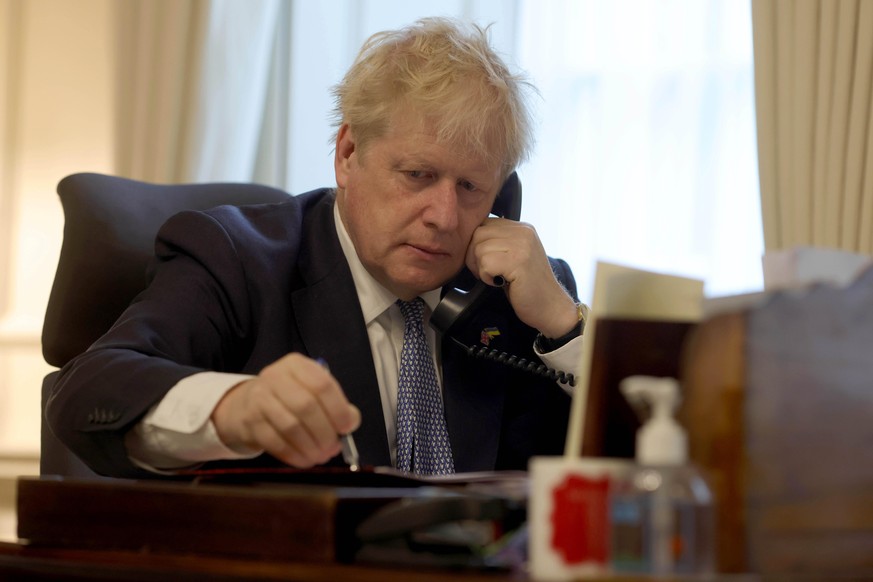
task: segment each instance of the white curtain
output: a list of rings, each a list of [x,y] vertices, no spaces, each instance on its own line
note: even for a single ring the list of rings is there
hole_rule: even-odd
[[[153,103],[162,89],[163,75],[172,79],[169,102],[186,113],[144,105],[140,111],[162,119],[131,117],[136,131],[123,133],[127,149],[140,148],[134,159],[152,159],[155,171],[129,174],[159,180],[252,180],[276,185],[295,193],[333,183],[329,88],[340,79],[363,41],[375,31],[404,25],[427,15],[455,15],[490,24],[495,47],[532,76],[542,93],[538,147],[532,160],[520,170],[524,188],[523,219],[536,225],[549,253],[566,258],[575,270],[583,297],[590,299],[594,261],[600,259],[703,278],[711,295],[760,288],[762,240],[755,149],[750,7],[736,0],[548,0],[470,0],[406,2],[401,0],[309,2],[297,0],[203,0],[169,1],[128,0],[141,10],[182,14],[163,32],[140,27],[151,43],[140,42],[140,60],[145,53],[157,61],[133,72],[150,91],[136,90],[130,101]]]
[[[186,138],[190,106],[186,97],[199,79],[194,73],[199,68],[205,5],[194,1],[159,0],[152,2],[141,0],[124,0],[116,4],[116,37],[117,47],[116,68],[116,167],[119,175],[153,181],[174,181],[184,177],[181,158]]]
[[[753,0],[754,33],[761,188],[765,238],[768,251],[807,245],[873,254],[873,0]]]
[[[584,289],[592,289],[592,262],[599,259],[704,279],[708,296],[760,289],[762,282],[760,258],[763,249],[756,165],[750,5],[736,0],[613,0],[558,0],[524,2],[518,61],[531,73],[542,92],[542,124],[536,158],[524,169],[525,218],[538,225],[547,247],[569,258]]]
[[[254,175],[265,110],[271,59],[280,4],[279,0],[240,1],[236,0],[123,0],[116,4],[118,44],[116,166],[119,175],[156,182],[178,182],[215,180],[250,181]]]

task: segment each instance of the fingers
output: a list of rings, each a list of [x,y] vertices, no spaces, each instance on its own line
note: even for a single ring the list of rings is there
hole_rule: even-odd
[[[326,368],[314,360],[300,354],[290,354],[264,369],[261,375],[269,381],[270,386],[277,388],[274,392],[285,408],[311,421],[306,424],[316,431],[316,435],[328,433],[333,436],[350,432],[356,429],[360,422],[360,413],[348,401],[339,384]],[[287,386],[299,387],[300,389],[281,389]]]
[[[552,337],[559,337],[564,334],[553,335],[557,330],[565,328],[567,319],[575,316],[575,303],[555,276],[540,240],[534,228],[528,224],[502,219],[488,218],[474,233],[467,252],[466,263],[471,272],[481,280],[491,285],[503,288],[516,314],[524,323]],[[501,279],[506,282],[500,286]]]
[[[535,265],[541,270],[543,263],[548,267],[546,256],[535,230],[528,224],[502,219],[489,218],[475,231],[467,252],[466,263],[469,269],[481,280],[496,287],[503,287],[530,272]]]
[[[324,463],[341,452],[339,435],[354,431],[360,423],[360,411],[348,402],[340,386],[327,370],[314,361],[299,354],[290,354],[267,367],[255,378],[239,385],[229,392],[213,412],[213,420],[220,438],[229,446],[241,444],[249,448],[262,449],[290,465],[305,468]]]

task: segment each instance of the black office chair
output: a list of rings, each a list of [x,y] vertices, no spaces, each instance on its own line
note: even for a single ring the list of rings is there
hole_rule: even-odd
[[[277,202],[288,198],[288,193],[268,186],[240,183],[185,184],[160,185],[92,173],[79,173],[64,178],[57,186],[65,217],[64,236],[57,269],[46,311],[42,335],[42,350],[46,362],[59,368],[84,351],[110,327],[134,297],[145,287],[147,266],[153,255],[155,236],[160,226],[172,215],[185,209],[203,209],[226,204],[238,205]],[[44,419],[45,406],[58,372],[52,372],[43,380],[40,474],[87,477],[97,476],[54,436]]]

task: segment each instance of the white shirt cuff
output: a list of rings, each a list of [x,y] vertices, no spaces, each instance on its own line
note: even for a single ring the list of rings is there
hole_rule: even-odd
[[[254,458],[263,452],[247,449],[231,449],[220,440],[210,416],[220,400],[231,388],[253,376],[212,372],[203,372],[184,378],[165,395],[125,437],[129,457],[137,466],[156,471],[189,467],[209,460]]]
[[[575,374],[582,360],[584,333],[555,350],[547,353],[541,353],[534,344],[534,351],[544,364],[550,368],[557,370]],[[572,395],[573,391],[573,386],[558,381],[558,385],[568,393]],[[577,377],[577,385],[579,380]]]

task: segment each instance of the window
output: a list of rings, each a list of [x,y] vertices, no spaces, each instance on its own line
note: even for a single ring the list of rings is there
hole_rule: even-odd
[[[286,188],[295,193],[333,182],[327,118],[331,105],[328,91],[349,65],[362,41],[375,31],[403,25],[425,15],[446,14],[473,18],[481,24],[492,23],[494,44],[531,77],[540,90],[538,143],[532,160],[520,169],[524,192],[522,219],[535,225],[549,253],[568,259],[577,277],[582,298],[590,300],[596,259],[704,279],[708,296],[761,289],[760,257],[763,251],[757,170],[750,4],[733,0],[535,0],[402,3],[391,0],[372,1],[345,5],[348,11],[321,3],[297,2],[291,14],[292,96]]]
[[[542,94],[541,127],[536,156],[522,171],[526,196],[523,217],[536,225],[546,248],[571,262],[583,293],[593,287],[591,264],[598,259],[705,279],[708,296],[761,289],[760,257],[763,251],[757,168],[750,5],[732,0],[613,1],[569,0],[522,2],[517,62],[532,75]]]

